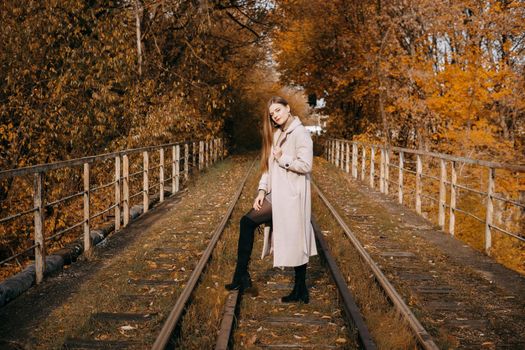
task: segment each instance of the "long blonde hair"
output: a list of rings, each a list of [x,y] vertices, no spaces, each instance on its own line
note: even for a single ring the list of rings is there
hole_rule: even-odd
[[[261,161],[260,168],[263,173],[269,170],[268,166],[268,162],[271,150],[272,143],[275,127],[273,126],[271,118],[269,112],[269,108],[271,105],[276,103],[285,106],[289,105],[287,101],[283,98],[279,96],[274,96],[268,101],[266,111],[264,114],[262,123],[263,125],[262,132],[262,138]]]

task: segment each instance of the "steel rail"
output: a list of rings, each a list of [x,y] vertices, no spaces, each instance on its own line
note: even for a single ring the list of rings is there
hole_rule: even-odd
[[[104,184],[101,185],[96,187],[90,188],[90,192],[93,193],[99,190],[109,187],[113,185],[118,181],[115,180],[108,183]]]
[[[525,209],[525,203],[520,203],[520,202],[509,199],[506,199],[498,196],[492,195],[491,194],[491,198],[501,201],[513,204],[517,206]]]
[[[488,194],[489,193],[473,189],[456,183],[454,186],[461,189],[466,190],[466,191],[478,194],[482,196],[487,196]]]
[[[370,350],[375,350],[377,347],[371,336],[371,335],[351,292],[349,289],[344,277],[331,253],[327,243],[324,238],[318,225],[314,218],[312,216],[312,224],[315,236],[321,251],[328,266],[328,268],[337,287],[343,303],[343,308],[347,316],[353,323],[357,330],[359,339],[363,349]]]
[[[85,192],[83,191],[65,197],[52,202],[46,204],[45,207],[48,208],[56,205],[71,199],[82,196]]]
[[[148,146],[139,148],[123,150],[114,152],[74,159],[44,164],[40,164],[26,167],[0,171],[0,179],[36,173],[65,168],[69,168],[82,165],[85,163],[93,163],[96,161],[101,161],[111,159],[120,156],[133,154],[145,151],[151,151],[172,146],[185,144],[181,142],[176,143],[172,143],[154,146]]]
[[[75,224],[74,225],[60,231],[50,236],[45,238],[46,243],[47,242],[54,239],[55,237],[60,236],[82,225],[87,221],[85,220],[83,220]]]
[[[427,195],[423,193],[420,194],[421,197],[429,199],[435,202],[439,202],[439,199],[436,198],[429,195]]]
[[[5,259],[5,260],[0,261],[0,265],[2,265],[12,260],[16,259],[16,258],[25,254],[30,251],[36,247],[37,247],[41,244],[36,243],[38,244],[33,244],[33,245],[18,253],[17,254]]]
[[[425,329],[403,300],[399,294],[388,280],[381,270],[346,224],[342,218],[317,186],[312,181],[312,186],[342,228],[349,239],[365,262],[369,265],[377,280],[396,308],[401,313],[408,323],[422,347],[427,350],[437,350],[439,349],[428,332]]]
[[[485,223],[485,220],[467,211],[460,209],[456,207],[456,208],[452,209],[456,212],[459,212],[471,217],[482,223]]]
[[[130,200],[138,196],[143,194],[145,192],[142,190],[134,194],[129,196],[129,200]]]
[[[90,217],[89,216],[89,220],[92,220],[110,211],[115,208],[118,204],[114,204],[112,205],[106,209]]]
[[[239,290],[234,290],[229,292],[225,305],[221,322],[220,328],[215,346],[215,350],[227,350],[229,345],[235,319],[235,311],[239,298]]]
[[[459,162],[467,164],[484,166],[490,168],[506,169],[515,172],[525,172],[525,165],[516,165],[475,159],[457,156],[441,153],[430,152],[399,147],[374,144],[364,142],[354,141],[350,141],[350,143],[364,146],[373,147],[376,149],[382,149],[400,152],[407,154],[414,154],[424,156],[429,156],[435,158],[451,161]],[[341,139],[330,139],[336,141],[345,141],[347,140]]]
[[[198,282],[205,267],[208,262],[215,247],[226,225],[241,194],[248,177],[251,172],[256,160],[254,160],[250,166],[246,174],[233,198],[225,216],[223,218],[214,231],[213,235],[207,247],[192,273],[187,283],[166,320],[152,347],[152,350],[164,350],[166,347],[176,326],[180,320],[186,307],[186,305]]]
[[[32,213],[38,210],[38,208],[31,208],[31,209],[6,217],[0,219],[0,224],[14,219],[22,216],[28,214]]]
[[[497,230],[503,233],[513,237],[516,239],[521,240],[519,241],[525,242],[525,237],[515,234],[498,227],[494,225],[489,224],[490,228],[496,229]]]
[[[140,170],[134,173],[129,174],[128,176],[129,178],[134,177],[140,174],[142,174],[145,172],[142,170]]]
[[[421,173],[421,177],[423,178],[427,178],[432,179],[437,181],[441,181],[441,179],[437,177],[432,175],[428,175],[424,173]]]

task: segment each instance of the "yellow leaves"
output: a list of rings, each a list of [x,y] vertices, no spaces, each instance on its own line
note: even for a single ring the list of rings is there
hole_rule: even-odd
[[[385,112],[390,113],[394,113],[396,111],[396,107],[394,105],[390,105],[385,108]]]

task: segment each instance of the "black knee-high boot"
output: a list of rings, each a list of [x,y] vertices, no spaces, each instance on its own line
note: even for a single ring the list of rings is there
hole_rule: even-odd
[[[238,247],[236,268],[231,283],[224,286],[228,290],[233,290],[238,289],[242,291],[246,290],[252,287],[251,279],[248,270],[249,263],[254,241],[254,232],[257,225],[255,222],[246,216],[243,216],[240,221],[240,232],[238,242]]]
[[[291,293],[286,296],[281,298],[282,302],[292,302],[301,301],[308,305],[309,301],[309,297],[308,290],[306,284],[306,271],[307,263],[299,266],[294,267],[295,274],[294,279],[294,287]]]

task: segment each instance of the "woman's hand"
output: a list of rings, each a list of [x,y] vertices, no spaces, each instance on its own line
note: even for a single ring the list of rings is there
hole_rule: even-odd
[[[278,160],[282,155],[282,151],[281,147],[275,146],[274,149],[273,153],[274,157],[274,158]]]
[[[265,196],[265,191],[261,190],[259,190],[258,194],[254,202],[253,207],[256,211],[260,210],[262,206]]]

